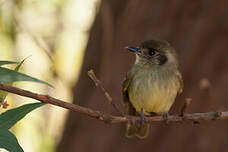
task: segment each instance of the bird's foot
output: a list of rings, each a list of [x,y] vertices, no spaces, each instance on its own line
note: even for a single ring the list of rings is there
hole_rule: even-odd
[[[141,124],[144,124],[146,120],[146,118],[144,114],[143,109],[141,109],[140,118],[141,116]]]
[[[169,121],[169,113],[167,112],[163,114],[163,117],[166,125],[168,125]]]

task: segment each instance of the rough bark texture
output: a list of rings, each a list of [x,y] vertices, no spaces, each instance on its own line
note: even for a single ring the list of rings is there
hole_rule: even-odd
[[[99,78],[104,84],[118,105],[121,106],[121,85],[128,69],[134,60],[134,56],[125,50],[123,46],[130,45],[138,45],[141,41],[149,39],[164,39],[169,41],[178,52],[185,85],[184,92],[176,101],[170,113],[180,113],[181,106],[183,105],[184,98],[189,97],[193,99],[188,109],[188,112],[220,111],[228,109],[227,101],[228,80],[228,51],[228,21],[227,17],[228,11],[228,2],[225,0],[216,1],[206,0],[193,1],[175,0],[170,1],[164,0],[134,0],[130,1],[116,0],[102,1],[100,10],[92,27],[80,78],[74,89],[74,103],[113,114],[116,113],[110,105],[106,102],[102,92],[96,88],[87,75],[87,71],[91,68],[95,70]],[[125,138],[125,126],[120,124],[116,125],[107,125],[99,121],[74,113],[69,113],[62,139],[57,149],[58,152],[84,152],[99,151],[99,152],[152,151],[160,152],[167,151],[179,152],[206,151],[228,151],[227,143],[228,137],[227,133],[228,121],[216,121],[204,122],[199,125],[186,124],[171,124],[167,126],[161,123],[152,125],[149,138],[142,140]],[[200,81],[205,78],[210,81],[207,89],[200,89]]]

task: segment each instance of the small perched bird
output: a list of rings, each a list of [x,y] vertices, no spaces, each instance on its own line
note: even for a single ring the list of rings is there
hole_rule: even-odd
[[[149,132],[149,124],[144,122],[145,118],[144,115],[149,116],[152,114],[167,116],[170,109],[175,100],[176,96],[182,92],[183,88],[183,83],[181,74],[178,69],[178,61],[176,53],[174,49],[167,41],[153,40],[143,41],[139,47],[127,47],[125,48],[136,54],[136,58],[135,62],[132,66],[128,72],[125,80],[124,80],[122,88],[123,102],[127,110],[128,115],[132,115],[135,116],[140,115],[142,120],[141,122],[128,122],[126,126],[126,136],[129,137],[136,136],[142,139],[147,137]]]

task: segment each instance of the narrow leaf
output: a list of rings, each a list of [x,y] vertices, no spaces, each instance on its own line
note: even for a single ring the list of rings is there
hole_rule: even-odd
[[[8,61],[0,61],[0,66],[10,64],[18,64],[18,62]]]
[[[22,73],[12,70],[6,68],[0,67],[0,83],[6,83],[18,81],[31,81],[40,83],[45,84],[51,87],[53,87],[53,86],[46,82],[32,77]]]
[[[26,59],[23,60],[18,64],[14,70],[15,71],[19,71],[20,67],[21,67],[25,60]]]
[[[9,93],[1,90],[0,91],[0,103],[5,101],[5,99],[8,94]],[[19,71],[20,68],[24,62],[27,58],[26,58],[20,62],[19,63],[17,62],[14,63],[18,63],[18,64],[14,70],[15,71]],[[10,86],[14,85],[13,84],[13,82],[9,83],[4,83]],[[9,62],[8,60],[7,62]]]
[[[16,108],[8,110],[0,115],[0,130],[5,129],[9,129],[25,116],[27,114],[33,110],[45,104],[43,103],[34,103],[30,104],[26,104]]]
[[[5,129],[1,130],[3,129],[0,129],[0,148],[3,148],[9,151],[10,152],[24,152],[20,145],[19,144],[14,134],[12,134],[9,130]]]
[[[0,90],[0,103],[4,102],[6,97],[8,94],[7,92]]]

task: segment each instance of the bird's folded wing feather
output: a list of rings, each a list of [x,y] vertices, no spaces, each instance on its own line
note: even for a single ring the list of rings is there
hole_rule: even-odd
[[[136,113],[136,112],[130,101],[128,91],[130,84],[132,80],[132,77],[128,75],[125,79],[122,85],[122,100],[124,105],[127,110],[127,113],[130,115],[135,115]]]
[[[178,94],[181,94],[183,91],[184,85],[182,77],[182,76],[178,71],[177,75],[180,85],[178,92]]]

